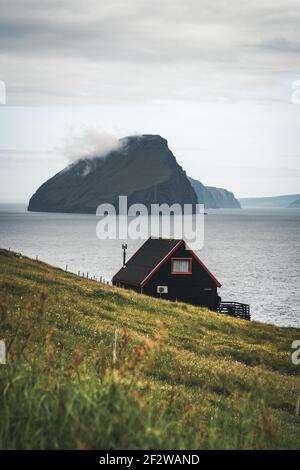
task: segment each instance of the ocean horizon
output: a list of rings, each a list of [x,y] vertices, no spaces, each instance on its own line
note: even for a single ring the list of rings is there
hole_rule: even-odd
[[[205,217],[205,226],[204,247],[196,253],[222,283],[219,293],[223,301],[235,301],[250,304],[252,320],[283,326],[299,327],[300,323],[298,279],[300,274],[299,253],[299,245],[300,209],[210,209]],[[28,212],[26,204],[0,204],[0,247],[19,252],[27,256],[50,264],[77,274],[104,279],[109,282],[122,265],[122,240],[99,240],[96,235],[96,227],[98,219],[95,215]],[[128,256],[129,258],[145,240],[128,240]]]

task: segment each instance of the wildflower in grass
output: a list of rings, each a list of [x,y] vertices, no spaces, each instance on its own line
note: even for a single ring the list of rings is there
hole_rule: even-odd
[[[163,324],[160,320],[157,320],[156,323],[158,330],[156,334],[155,339],[159,344],[163,344],[165,341],[167,337],[167,332]]]
[[[134,364],[137,365],[142,361],[145,355],[145,350],[143,346],[136,346],[138,347],[134,347],[133,352]]]
[[[50,335],[47,335],[46,340],[46,355],[49,363],[51,367],[54,367],[56,362],[57,350],[56,346]]]
[[[129,342],[130,338],[130,336],[128,328],[128,323],[126,322],[123,323],[122,336],[122,345],[123,349],[125,349]]]
[[[45,303],[48,296],[48,291],[47,287],[43,287],[43,288],[40,293],[40,306],[39,313],[41,317],[43,316],[45,307]]]
[[[263,416],[263,428],[265,433],[268,437],[272,437],[273,432],[270,420],[270,416],[269,413],[266,412]]]
[[[83,360],[83,349],[82,345],[79,345],[75,350],[73,356],[73,361],[74,369],[78,372],[79,367]]]
[[[85,442],[78,441],[77,446],[78,450],[88,450],[88,448],[87,444],[83,443]]]
[[[154,341],[152,340],[148,337],[144,336],[143,338],[142,336],[142,340],[145,348],[148,349],[153,349],[155,345]]]

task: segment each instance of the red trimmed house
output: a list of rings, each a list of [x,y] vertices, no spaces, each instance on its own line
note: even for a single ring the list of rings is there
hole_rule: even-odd
[[[216,311],[221,300],[216,289],[222,285],[220,283],[193,251],[189,249],[184,240],[179,240],[155,238],[149,238],[119,271],[114,276],[112,280],[114,285],[137,291],[151,296],[158,297],[175,301],[176,300],[200,306],[205,306]]]

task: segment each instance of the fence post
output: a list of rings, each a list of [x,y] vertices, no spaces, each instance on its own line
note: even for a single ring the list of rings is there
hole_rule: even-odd
[[[113,365],[115,365],[117,360],[117,338],[118,332],[116,328],[114,334],[113,351]]]

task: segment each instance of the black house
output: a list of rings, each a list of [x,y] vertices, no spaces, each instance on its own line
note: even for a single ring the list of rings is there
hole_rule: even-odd
[[[222,286],[220,283],[197,256],[193,251],[189,249],[184,240],[179,240],[155,238],[149,238],[119,271],[114,276],[112,280],[114,285],[137,291],[152,296],[175,301],[180,301],[200,306],[205,306],[216,311],[221,300],[217,292],[217,288]]]

